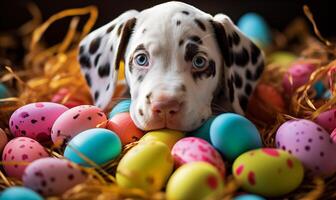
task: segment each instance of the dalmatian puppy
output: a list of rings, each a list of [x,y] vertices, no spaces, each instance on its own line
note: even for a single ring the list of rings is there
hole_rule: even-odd
[[[262,51],[236,27],[229,17],[223,14],[212,16],[190,5],[179,2],[167,2],[139,12],[134,10],[127,11],[111,22],[92,32],[81,41],[79,51],[79,60],[82,72],[90,89],[96,106],[107,111],[111,108],[113,101],[112,97],[116,86],[120,61],[125,61],[125,75],[132,101],[130,109],[130,114],[136,126],[143,130],[149,130],[165,128],[186,131],[194,130],[213,114],[213,107],[221,108],[226,112],[234,112],[244,115],[249,99],[264,68],[264,60]]]

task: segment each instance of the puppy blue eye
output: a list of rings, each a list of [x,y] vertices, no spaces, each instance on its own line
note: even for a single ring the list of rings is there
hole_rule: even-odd
[[[140,66],[146,66],[150,63],[148,63],[148,58],[146,54],[142,53],[140,54],[138,54],[135,58],[136,64]]]
[[[192,61],[192,64],[194,68],[198,69],[202,69],[206,67],[207,63],[207,59],[205,57],[201,56],[195,56]]]

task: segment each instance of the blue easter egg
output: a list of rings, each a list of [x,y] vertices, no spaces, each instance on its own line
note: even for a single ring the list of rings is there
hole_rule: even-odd
[[[244,117],[240,115],[232,113],[225,113],[216,117],[212,123],[210,127],[210,137],[212,145],[216,148],[228,159],[232,161],[237,157],[243,153],[250,150],[260,148],[262,147],[262,141],[258,130],[253,123]]]
[[[332,96],[331,92],[332,91],[328,90],[323,94],[322,98],[325,99],[330,99]]]
[[[313,86],[316,93],[315,98],[321,98],[323,95],[326,89],[322,81],[319,81],[315,83],[314,86]]]
[[[250,12],[252,13],[247,13],[240,17],[240,18],[237,23],[237,25],[241,31],[253,41],[257,44],[262,47],[264,47],[268,46],[271,42],[271,35],[270,30],[266,22],[263,17],[262,17],[256,13]]]
[[[81,157],[84,156],[94,162],[98,165],[102,165],[114,159],[121,153],[122,145],[120,140],[118,136],[113,132],[107,129],[97,128],[93,128],[82,132],[74,137],[69,143],[65,149],[64,153],[64,157],[65,157],[71,161],[84,166],[93,166],[84,158]]]
[[[8,188],[1,193],[0,196],[0,200],[43,200],[43,196],[42,198],[39,194],[32,190],[24,187],[14,186],[16,187],[12,187]]]
[[[5,85],[1,83],[0,84],[0,99],[3,98],[7,98],[11,96],[10,92],[9,91]]]
[[[109,114],[109,119],[110,119],[114,116],[119,113],[128,112],[129,112],[131,101],[131,99],[126,99],[121,101],[113,107],[112,111]]]
[[[187,134],[190,136],[201,138],[209,142],[210,143],[211,143],[210,136],[210,127],[213,121],[213,120],[217,117],[213,116],[209,118],[202,126],[195,130]]]
[[[251,194],[243,194],[245,195],[240,195],[234,198],[233,200],[266,200],[266,199],[260,196]]]

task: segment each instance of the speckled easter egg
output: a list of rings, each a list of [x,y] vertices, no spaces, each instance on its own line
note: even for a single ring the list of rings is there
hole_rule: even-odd
[[[71,162],[63,159],[53,158],[43,158],[35,161],[28,166],[25,171],[23,178],[23,182],[24,186],[32,189],[45,196],[60,195],[74,186],[85,181],[87,177],[85,172],[81,170],[78,166]]]
[[[157,141],[149,141],[140,143],[128,151],[122,158],[119,163],[117,168],[116,179],[118,185],[125,188],[139,188],[149,192],[153,192],[158,191],[162,189],[169,177],[173,170],[173,160],[170,153],[168,146],[161,142]]]
[[[0,152],[1,154],[5,146],[8,142],[8,138],[6,134],[3,130],[3,129],[0,128]]]
[[[81,157],[84,156],[93,162],[97,165],[102,165],[116,158],[121,152],[121,142],[118,136],[113,132],[109,130],[100,128],[94,128],[82,132],[74,137],[69,143],[65,149],[64,153],[64,157],[74,162],[83,166],[93,166],[85,159]]]
[[[68,141],[75,136],[83,131],[93,128],[95,128],[100,124],[107,121],[106,115],[102,112],[100,108],[90,105],[81,105],[83,106],[78,106],[70,109],[65,112],[57,119],[52,127],[51,137],[54,144],[59,145],[64,143],[64,141]]]
[[[121,101],[113,107],[112,111],[110,112],[108,116],[109,118],[110,119],[116,115],[116,114],[120,113],[129,112],[131,101],[131,99],[126,99]]]
[[[69,90],[65,88],[62,88],[56,92],[52,97],[51,101],[57,103],[61,103],[65,106],[69,108],[72,108],[77,106],[84,105],[85,103],[82,99],[75,94],[71,94]],[[67,98],[67,99],[65,102],[64,99]]]
[[[260,196],[252,194],[242,194],[244,195],[240,195],[233,198],[233,200],[266,200],[266,199]]]
[[[212,123],[210,129],[210,136],[212,145],[217,149],[228,159],[232,161],[241,154],[249,150],[258,148],[262,147],[262,143],[260,135],[258,130],[253,123],[244,117],[240,115],[232,113],[225,113],[218,116]]]
[[[184,165],[176,170],[170,178],[167,184],[166,191],[166,198],[170,200],[195,200],[212,199],[222,191],[223,187],[223,181],[221,176],[216,168],[208,163],[204,162],[192,162]]]
[[[133,142],[138,141],[144,134],[142,130],[138,129],[138,127],[136,126],[131,118],[130,114],[125,112],[126,113],[119,113],[114,115],[108,122],[106,128],[113,131],[114,132],[119,136],[121,140],[123,145]]]
[[[300,161],[296,158],[287,152],[279,149],[263,148],[264,149],[251,150],[241,155],[234,161],[232,170],[235,179],[241,184],[242,188],[249,192],[255,193],[267,197],[275,197],[284,195],[296,189],[302,182],[304,175],[304,170]]]
[[[240,18],[237,23],[237,25],[241,31],[245,34],[253,41],[257,44],[262,47],[266,47],[270,45],[272,39],[271,37],[271,33],[266,21],[263,17],[256,13],[250,12],[251,13],[247,13],[240,17]],[[235,39],[235,37],[233,37],[233,42]]]
[[[322,127],[311,121],[303,119],[297,120],[291,120],[286,122],[281,125],[277,131],[276,136],[276,146],[285,150],[292,154],[300,160],[306,168],[310,170],[313,174],[325,176],[329,176],[336,172],[336,160],[334,157],[336,150],[336,144],[332,142],[332,141],[329,135]]]
[[[0,200],[44,200],[42,199],[44,198],[34,191],[28,188],[19,186],[13,186],[15,187],[10,187],[6,189],[2,192],[0,194]]]
[[[285,93],[292,94],[295,90],[303,85],[308,82],[310,76],[315,69],[316,67],[312,64],[294,64],[296,65],[292,65],[284,75],[283,78],[283,82],[282,82],[284,90]]]
[[[165,129],[160,129],[162,130],[151,131],[145,134],[139,141],[140,142],[155,141],[159,141],[164,143],[171,149],[172,149],[175,143],[179,140],[184,137],[184,133],[180,131]]]
[[[42,143],[50,143],[51,128],[58,117],[63,113],[68,110],[68,108],[60,104],[48,102],[39,102],[37,103],[33,103],[25,105],[16,110],[11,116],[9,121],[11,133],[16,137],[24,136],[25,137],[29,137],[38,141]]]
[[[210,143],[211,142],[210,137],[210,127],[213,121],[216,117],[217,116],[213,116],[211,117],[203,124],[202,125],[202,126],[195,130],[189,133],[188,132],[188,136],[191,136],[200,138],[205,140]]]
[[[329,133],[331,133],[336,127],[336,109],[333,109],[326,111],[319,114],[315,120],[315,122],[321,126]]]
[[[175,166],[178,167],[186,163],[201,161],[207,162],[217,168],[221,175],[224,177],[225,173],[225,166],[220,154],[206,141],[202,139],[194,137],[188,137],[180,140],[175,144],[172,150],[172,155],[174,159]]]
[[[2,155],[2,159],[5,171],[8,176],[18,178],[16,179],[21,179],[23,173],[25,169],[29,163],[40,158],[47,157],[49,156],[43,146],[36,141],[30,138],[24,137],[20,137],[12,139],[8,142],[3,151]],[[8,164],[5,163],[8,162]]]

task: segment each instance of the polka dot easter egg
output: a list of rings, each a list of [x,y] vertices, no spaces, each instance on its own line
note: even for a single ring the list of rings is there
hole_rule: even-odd
[[[246,152],[238,157],[234,162],[232,168],[234,177],[242,186],[242,188],[249,192],[255,193],[267,197],[277,197],[288,193],[296,189],[302,182],[304,174],[303,166],[299,160],[287,152],[282,150],[269,148],[263,148]]]
[[[225,167],[224,162],[221,157],[219,153],[206,141],[202,139],[194,137],[188,137],[180,140],[175,144],[172,150],[172,155],[174,159],[175,166],[178,167],[186,163],[201,161],[207,162],[217,168],[221,175],[224,177],[225,173]]]
[[[63,144],[64,142],[69,140],[78,134],[88,129],[95,128],[99,125],[107,121],[106,115],[102,112],[100,108],[90,105],[81,105],[83,106],[78,106],[70,109],[65,112],[57,119],[52,127],[51,137],[54,144],[59,145]]]
[[[222,178],[220,174],[216,168],[208,163],[204,162],[193,162],[182,166],[175,171],[169,180],[167,184],[166,192],[166,196],[168,200],[195,200],[212,199],[222,191],[223,187],[223,183]]]
[[[78,166],[73,163],[69,161],[55,158],[42,158],[31,163],[26,169],[23,178],[23,185],[45,196],[60,195],[74,186],[85,181],[87,177],[86,173],[78,168]]]
[[[316,117],[315,122],[321,126],[329,133],[331,133],[336,127],[336,109],[332,109],[327,111],[326,111],[319,114],[317,118]]]
[[[24,136],[25,137],[29,137],[38,141],[42,143],[48,143],[52,141],[50,137],[51,133],[51,128],[57,118],[63,113],[68,110],[68,108],[60,104],[48,102],[40,102],[38,103],[34,103],[28,104],[16,110],[11,116],[9,121],[11,133],[16,137]]]
[[[277,131],[276,136],[276,143],[277,147],[287,151],[292,154],[300,160],[304,165],[308,169],[315,175],[329,176],[336,172],[336,160],[334,157],[336,150],[336,144],[332,140],[329,135],[322,127],[311,121],[303,119],[297,120],[291,120],[286,122],[281,125]]]
[[[4,163],[3,165],[7,175],[11,177],[14,177],[20,180],[25,169],[29,163],[40,158],[46,157],[50,156],[48,154],[42,146],[36,141],[30,138],[24,137],[13,138],[6,146],[2,154],[2,160]],[[8,164],[5,163],[8,162]]]

